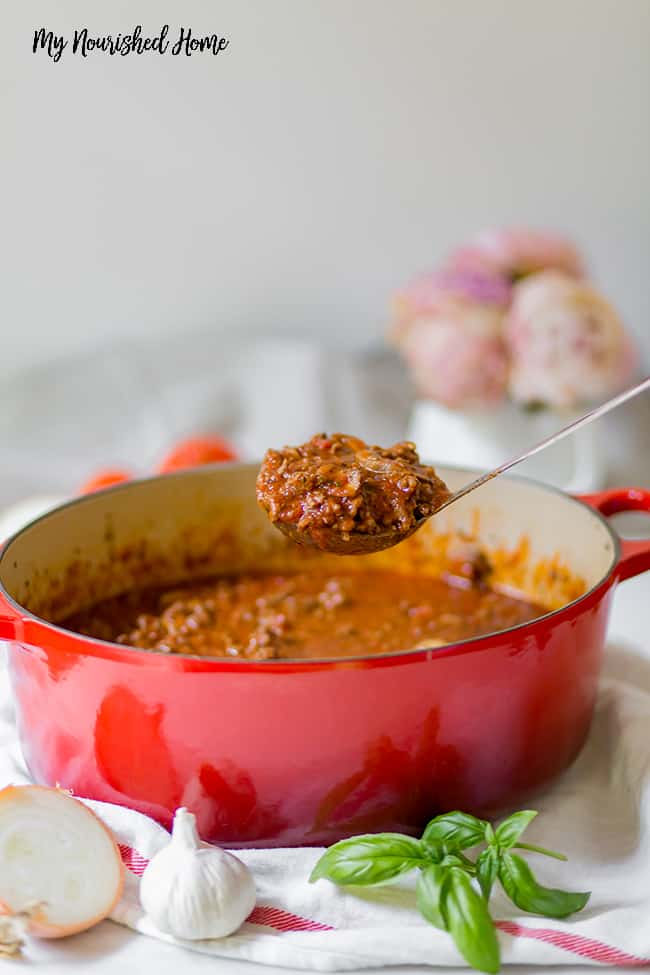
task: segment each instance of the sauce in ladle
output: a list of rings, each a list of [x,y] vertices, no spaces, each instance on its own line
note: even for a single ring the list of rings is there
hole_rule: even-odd
[[[390,547],[408,536],[450,499],[451,493],[432,467],[421,464],[414,443],[402,442],[388,448],[370,446],[358,438],[336,433],[330,436],[318,433],[303,445],[266,451],[257,480],[257,499],[275,525],[295,541],[337,554],[364,554]]]

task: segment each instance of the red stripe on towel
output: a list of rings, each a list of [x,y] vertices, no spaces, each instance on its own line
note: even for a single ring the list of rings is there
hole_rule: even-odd
[[[149,861],[140,854],[134,849],[124,844],[118,844],[118,848],[124,865],[133,873],[139,877],[142,875]]]
[[[500,930],[514,937],[527,938],[541,941],[552,945],[560,949],[602,964],[626,967],[640,967],[650,964],[650,959],[645,959],[627,953],[619,949],[599,941],[569,932],[543,928],[529,928],[510,921],[498,921],[495,926]]]
[[[250,923],[263,926],[271,927],[279,931],[329,931],[336,930],[332,927],[270,906],[258,905],[252,912],[246,920]]]

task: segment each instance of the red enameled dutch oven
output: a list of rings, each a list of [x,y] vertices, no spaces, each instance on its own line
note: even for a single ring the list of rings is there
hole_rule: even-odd
[[[523,535],[529,538],[531,564],[548,558],[586,580],[585,595],[535,621],[498,633],[444,647],[331,661],[243,661],[151,653],[76,635],[51,622],[97,599],[137,585],[169,582],[201,574],[270,566],[288,551],[286,540],[272,528],[254,501],[254,466],[231,463],[126,484],[85,497],[45,515],[10,539],[0,556],[0,638],[9,641],[8,658],[23,752],[35,781],[72,789],[76,794],[131,806],[168,825],[175,808],[183,804],[195,812],[204,838],[234,846],[321,844],[355,833],[383,829],[416,832],[437,812],[455,807],[488,815],[513,805],[547,784],[573,761],[586,738],[593,711],[611,601],[618,582],[650,568],[650,541],[620,541],[603,516],[629,509],[650,510],[650,491],[622,488],[578,500],[531,481],[502,478],[448,509],[421,531],[467,530],[479,510],[480,536],[488,548],[513,546]],[[471,472],[440,470],[453,490],[470,479]]]

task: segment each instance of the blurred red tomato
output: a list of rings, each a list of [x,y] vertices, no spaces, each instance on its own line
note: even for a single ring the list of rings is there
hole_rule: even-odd
[[[87,494],[120,483],[130,480],[133,475],[128,471],[115,468],[101,470],[81,486],[78,493]]]
[[[218,436],[205,436],[189,438],[178,443],[163,460],[156,470],[160,473],[167,473],[178,470],[212,463],[237,460],[237,455],[232,445],[223,438]]]

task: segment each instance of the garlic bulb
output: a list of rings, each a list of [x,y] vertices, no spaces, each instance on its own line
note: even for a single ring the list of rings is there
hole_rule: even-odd
[[[219,848],[203,842],[199,839],[194,815],[184,808],[180,808],[175,812],[171,842],[151,859],[141,878],[140,899],[142,907],[159,929],[178,938],[192,940],[223,937],[237,930],[254,907],[256,898],[254,881],[251,872],[238,858]]]

